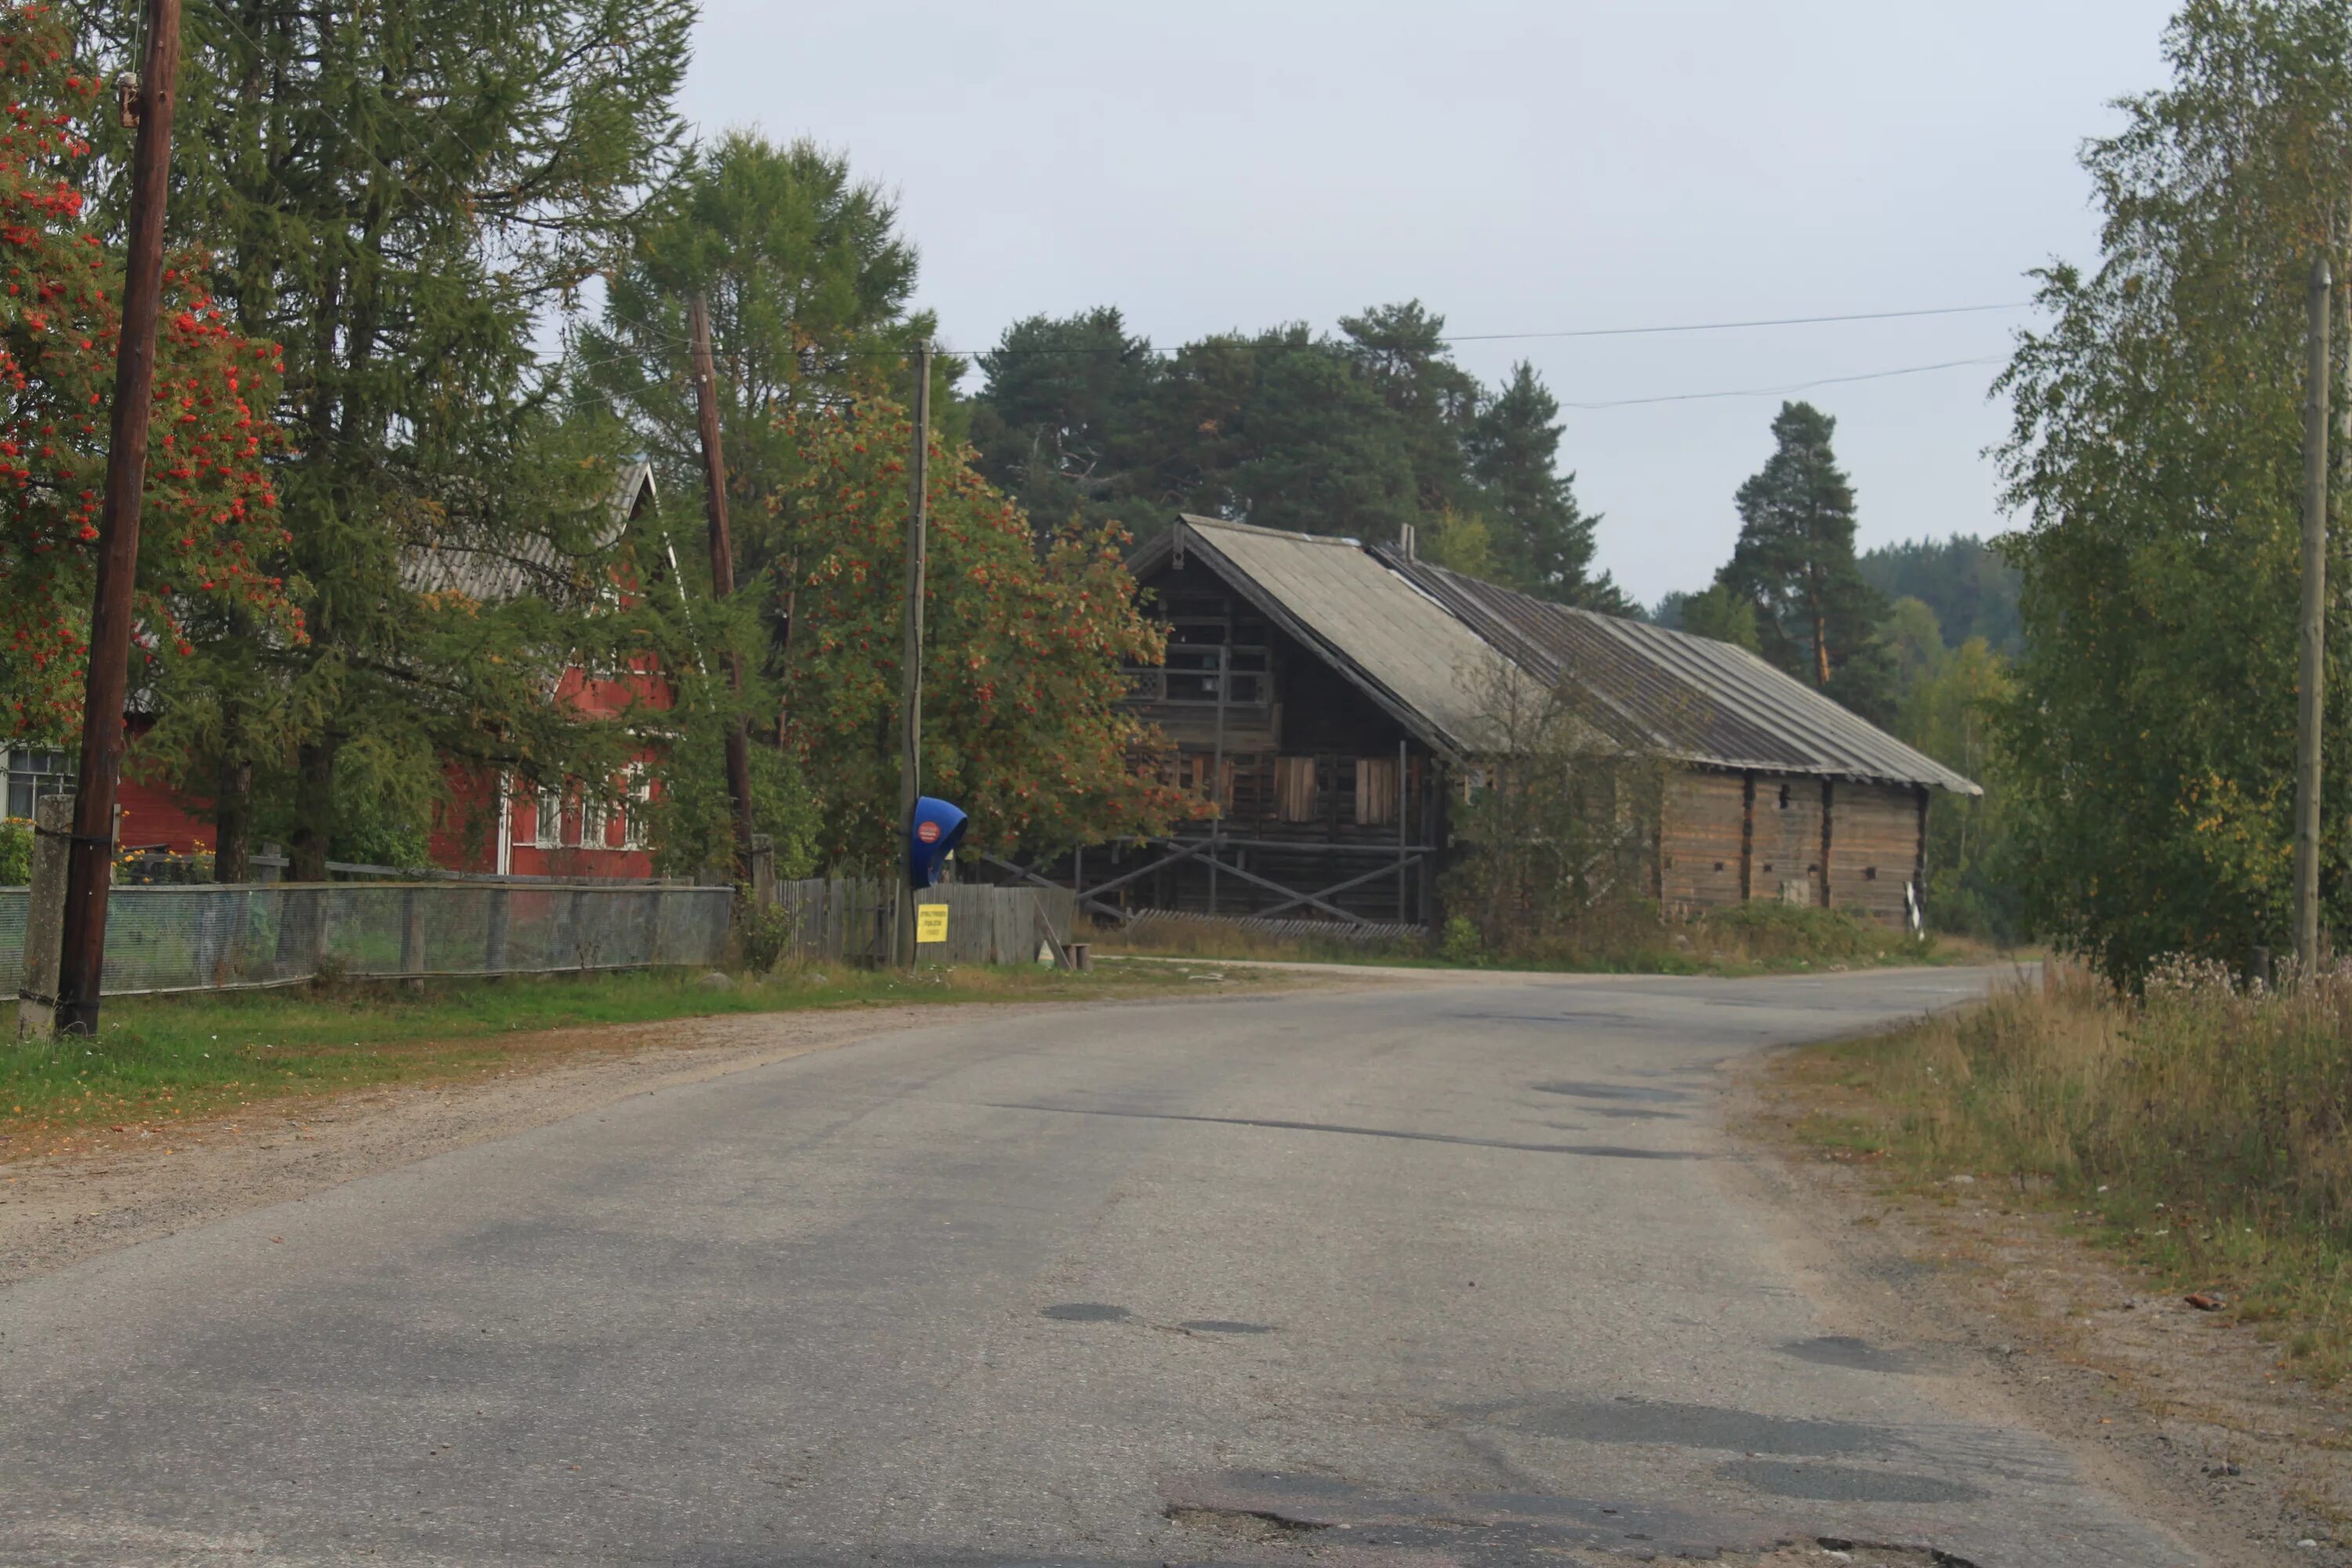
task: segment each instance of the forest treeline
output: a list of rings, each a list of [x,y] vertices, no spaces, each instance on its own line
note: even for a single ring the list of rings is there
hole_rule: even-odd
[[[1163,530],[1179,511],[1246,520],[1261,526],[1390,542],[1412,527],[1423,555],[1556,602],[1626,614],[1635,606],[1593,563],[1597,519],[1577,503],[1573,473],[1561,470],[1559,405],[1531,366],[1521,362],[1498,386],[1485,385],[1454,361],[1441,316],[1412,300],[1341,318],[1334,333],[1298,324],[1213,334],[1161,352],[1108,305],[1063,317],[1034,316],[1013,324],[977,363],[983,374],[971,425],[983,471],[1041,521],[1118,519],[1140,539]]]

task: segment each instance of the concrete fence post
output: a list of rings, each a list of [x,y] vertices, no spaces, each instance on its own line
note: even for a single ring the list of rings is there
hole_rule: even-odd
[[[750,868],[750,885],[754,904],[762,910],[777,902],[774,847],[772,835],[753,834],[751,840]]]
[[[414,975],[425,967],[425,910],[416,887],[411,886],[401,890],[400,915],[402,927],[400,969],[404,975],[412,976],[404,982],[405,989],[415,991],[423,989],[423,981]]]
[[[61,952],[68,859],[74,818],[75,796],[57,794],[38,800],[35,808],[35,836],[31,854],[28,901],[21,956],[16,1035],[21,1041],[46,1039],[54,1033],[57,987]]]

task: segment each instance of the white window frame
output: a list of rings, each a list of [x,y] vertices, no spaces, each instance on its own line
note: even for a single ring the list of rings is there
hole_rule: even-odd
[[[648,764],[641,762],[631,763],[623,775],[627,804],[622,814],[623,841],[619,847],[629,850],[642,849],[645,846],[643,828],[643,808],[650,805],[651,783]]]
[[[542,787],[536,793],[532,846],[544,850],[564,847],[562,841],[564,793],[561,788],[551,789]]]

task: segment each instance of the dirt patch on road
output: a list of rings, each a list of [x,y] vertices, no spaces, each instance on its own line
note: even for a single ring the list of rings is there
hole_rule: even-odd
[[[1914,1193],[1866,1163],[1806,1144],[1794,1131],[1809,1110],[1766,1057],[1734,1064],[1733,1130],[1766,1157],[1746,1166],[1746,1175],[1777,1211],[1828,1305],[1853,1321],[1820,1352],[1898,1356],[1925,1370],[1965,1373],[2073,1448],[2087,1472],[2134,1500],[2220,1563],[2302,1563],[2352,1568],[2352,1399],[2311,1386],[2252,1328],[2200,1310],[2070,1230],[2069,1216],[2010,1203],[1994,1179]]]
[[[522,1131],[629,1097],[743,1070],[943,1019],[939,1005],[919,1005],[838,1011],[740,1015],[541,1032],[502,1039],[512,1063],[488,1077],[364,1090],[327,1098],[261,1102],[232,1116],[160,1128],[130,1125],[77,1135],[71,1153],[36,1154],[0,1165],[0,1288],[85,1258],[311,1193],[450,1150]],[[992,1018],[1106,1004],[987,1005]]]

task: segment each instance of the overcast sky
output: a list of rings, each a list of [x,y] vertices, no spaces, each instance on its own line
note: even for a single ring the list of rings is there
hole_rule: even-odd
[[[878,4],[832,7],[707,0],[685,110],[708,132],[741,124],[824,141],[899,195],[903,226],[923,253],[919,301],[938,310],[948,346],[984,349],[1012,320],[1112,303],[1157,344],[1299,319],[1327,330],[1343,311],[1417,296],[1461,334],[1517,333],[2021,302],[2032,266],[2092,254],[2095,224],[2075,154],[2082,139],[2113,128],[2112,99],[2158,85],[2167,0],[1969,0],[1969,5],[1814,0],[1354,4]],[[1599,557],[1640,598],[1703,585],[1737,536],[1732,491],[1767,457],[1773,395],[1567,411],[1564,451],[1584,505],[1603,514]],[[1902,321],[1655,336],[1464,343],[1459,359],[1490,382],[1527,357],[1565,404],[1791,384],[2004,353],[2021,310]],[[1838,450],[1857,483],[1863,544],[2001,527],[1988,447],[2007,428],[1984,364],[1811,389],[1802,394],[1838,417]]]

